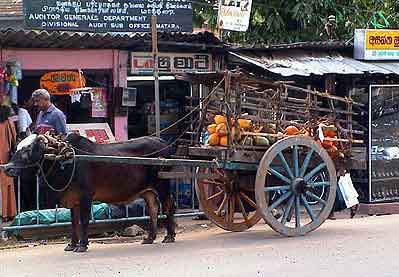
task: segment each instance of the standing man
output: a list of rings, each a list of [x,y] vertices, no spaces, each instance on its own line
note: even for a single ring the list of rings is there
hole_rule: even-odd
[[[33,105],[37,107],[40,112],[37,118],[35,127],[34,132],[38,134],[44,134],[48,132],[55,135],[66,135],[67,133],[66,118],[63,112],[57,108],[51,103],[50,99],[50,95],[48,91],[44,89],[39,89],[32,92],[32,97]],[[40,193],[40,207],[48,209],[54,208],[57,201],[55,196],[53,192],[46,186],[44,181],[42,179],[40,183],[43,193]]]
[[[44,89],[38,89],[33,92],[32,97],[33,103],[40,111],[36,123],[35,129],[35,133],[44,134],[49,131],[57,135],[61,134],[66,135],[67,131],[66,120],[64,113],[52,104],[50,100],[50,95],[48,91]]]

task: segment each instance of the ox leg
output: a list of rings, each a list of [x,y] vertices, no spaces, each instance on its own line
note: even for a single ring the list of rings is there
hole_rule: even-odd
[[[175,235],[176,237],[175,228],[176,224],[174,215],[175,213],[175,204],[170,194],[168,194],[165,198],[161,200],[162,204],[162,211],[166,216],[166,225],[167,233],[163,241],[161,242],[166,243],[171,243],[175,242]]]
[[[76,251],[74,250],[78,247],[79,239],[79,234],[78,236],[79,228],[79,207],[75,207],[71,209],[70,208],[71,214],[72,227],[72,231],[71,242],[65,247],[64,251]]]
[[[79,245],[75,250],[75,252],[86,252],[88,249],[88,231],[89,219],[91,208],[91,200],[90,198],[86,196],[82,196],[80,199],[80,240]]]
[[[157,196],[154,191],[148,190],[142,194],[142,196],[145,200],[150,219],[150,223],[148,237],[143,240],[142,244],[152,244],[155,239],[156,239],[157,233],[157,227],[158,209],[158,205]]]

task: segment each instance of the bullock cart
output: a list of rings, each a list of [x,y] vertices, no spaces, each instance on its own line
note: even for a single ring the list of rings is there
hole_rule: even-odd
[[[188,108],[189,112],[182,120],[190,119],[190,130],[181,136],[186,135],[185,140],[177,140],[177,154],[171,158],[117,157],[78,155],[77,160],[92,160],[117,163],[154,165],[168,168],[177,167],[181,170],[164,170],[159,173],[160,178],[177,178],[194,176],[197,196],[201,209],[211,221],[223,229],[231,231],[243,231],[253,226],[262,219],[273,229],[282,235],[291,236],[303,235],[317,229],[328,217],[333,208],[336,194],[337,178],[351,168],[352,155],[354,145],[363,146],[363,132],[358,127],[354,119],[358,114],[355,108],[363,105],[352,100],[351,95],[333,95],[329,93],[306,89],[282,82],[269,82],[262,79],[238,70],[219,73],[184,75],[179,78],[195,83],[204,84],[211,88],[208,94],[190,98],[191,102],[199,101]],[[206,132],[211,136],[204,138]],[[211,141],[212,134],[215,141]],[[217,117],[219,122],[214,122]]]

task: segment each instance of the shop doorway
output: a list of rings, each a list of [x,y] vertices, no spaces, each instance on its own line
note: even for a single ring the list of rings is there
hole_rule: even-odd
[[[155,106],[154,85],[154,81],[128,81],[128,87],[136,88],[137,92],[136,107],[128,107],[128,134],[129,138],[133,138],[147,135],[151,135],[155,133]],[[187,112],[184,106],[187,106],[188,96],[190,96],[190,84],[184,81],[174,80],[168,81],[160,81],[160,103],[161,125],[161,130],[169,126],[184,116]],[[162,138],[170,142],[184,132],[189,123],[186,122],[174,127],[163,133],[162,134]]]
[[[106,123],[111,124],[111,120],[110,116],[104,117],[92,117],[92,103],[90,94],[83,94],[79,102],[72,103],[70,95],[52,95],[52,102],[61,110],[65,113],[68,124],[89,123]],[[23,71],[23,78],[20,82],[18,90],[18,101],[19,105],[27,109],[35,123],[38,113],[38,111],[31,105],[30,100],[32,92],[40,87],[40,77],[53,70],[44,71],[36,70],[34,71]],[[86,87],[101,87],[105,88],[109,99],[112,92],[112,72],[109,70],[83,70],[86,81]]]

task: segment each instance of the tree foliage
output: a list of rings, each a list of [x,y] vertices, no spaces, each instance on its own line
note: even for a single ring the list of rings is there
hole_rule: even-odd
[[[359,28],[399,28],[399,0],[253,0],[250,26],[247,32],[243,32],[223,31],[223,39],[230,42],[251,43],[284,43],[325,39],[336,39],[345,40],[350,39],[353,35],[354,29]],[[206,22],[211,29],[216,29],[217,17],[217,0],[193,0],[194,12],[194,23],[197,27]]]

